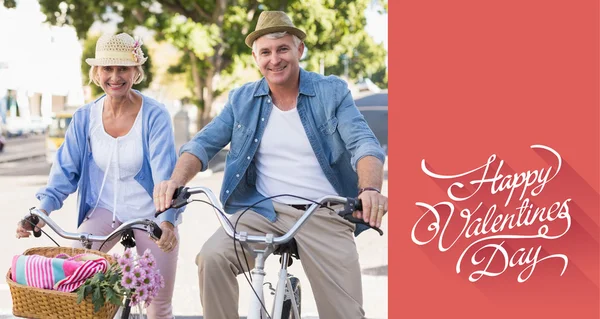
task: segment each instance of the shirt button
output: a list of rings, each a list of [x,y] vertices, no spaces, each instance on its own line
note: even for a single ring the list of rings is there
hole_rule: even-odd
[[[248,155],[247,159],[250,160],[250,157]]]
[[[267,103],[271,103],[271,100],[269,99],[268,98]]]
[[[235,176],[239,178],[240,175],[239,174],[235,174],[237,175]]]
[[[229,190],[226,190],[227,195],[229,192]]]
[[[240,128],[241,128],[241,125],[239,123],[237,127]]]
[[[258,139],[255,139],[254,141],[255,143],[258,142]]]
[[[264,121],[264,118],[261,118],[261,121]]]

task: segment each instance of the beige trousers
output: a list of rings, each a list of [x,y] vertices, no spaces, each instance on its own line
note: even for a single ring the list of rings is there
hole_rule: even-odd
[[[320,318],[327,319],[364,319],[364,311],[362,307],[362,286],[358,254],[353,235],[355,225],[345,220],[327,208],[320,208],[305,222],[295,237],[297,244],[301,263],[312,287]],[[205,319],[239,319],[238,309],[239,289],[236,276],[242,273],[236,257],[232,239],[220,227],[203,246],[196,259],[198,267],[200,294]],[[237,226],[237,231],[247,231],[250,236],[271,233],[280,236],[290,229],[303,212],[287,205],[273,203],[278,218],[275,223],[252,211],[247,211],[241,218]],[[237,250],[245,272],[247,271],[242,251],[238,244]],[[254,266],[254,260],[250,253],[245,253],[251,270]],[[230,218],[233,226],[242,212],[238,212]]]

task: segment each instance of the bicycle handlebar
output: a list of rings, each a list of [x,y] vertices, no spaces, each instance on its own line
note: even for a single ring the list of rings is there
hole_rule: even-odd
[[[278,237],[274,237],[270,234],[265,236],[248,235],[244,232],[240,233],[236,232],[230,224],[228,219],[220,212],[224,211],[221,203],[210,189],[206,187],[179,187],[175,192],[171,207],[174,208],[180,208],[193,201],[189,198],[195,194],[204,193],[208,198],[213,207],[222,227],[229,236],[237,240],[258,243],[284,244],[292,239],[307,219],[324,203],[335,203],[344,204],[344,208],[340,210],[336,210],[336,213],[342,217],[352,222],[366,225],[383,235],[383,231],[376,227],[372,227],[361,219],[355,218],[351,215],[354,211],[362,209],[362,204],[359,199],[336,196],[325,196],[316,201],[320,204],[312,204],[303,214],[287,233]],[[155,217],[161,214],[163,212],[156,212]]]
[[[158,225],[152,220],[141,218],[131,220],[122,224],[112,232],[106,236],[99,236],[86,233],[73,233],[65,231],[56,224],[49,216],[37,209],[30,209],[30,215],[21,220],[21,224],[25,227],[30,226],[34,232],[34,237],[39,237],[42,233],[39,231],[35,232],[35,227],[30,224],[37,225],[40,219],[46,223],[52,230],[60,236],[66,239],[94,242],[103,242],[107,240],[117,233],[121,232],[122,230],[131,228],[136,225],[142,225],[147,227],[146,231],[156,240],[160,239],[162,235],[162,231]]]

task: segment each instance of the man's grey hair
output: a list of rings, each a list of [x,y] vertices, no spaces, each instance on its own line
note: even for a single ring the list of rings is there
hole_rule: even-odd
[[[289,33],[285,31],[281,32],[270,33],[263,36],[266,37],[270,39],[278,39],[284,37],[284,36]],[[295,35],[291,34],[293,39],[293,42],[296,47],[298,47],[302,41]],[[256,40],[255,40],[252,45],[252,52],[257,54],[256,49]]]

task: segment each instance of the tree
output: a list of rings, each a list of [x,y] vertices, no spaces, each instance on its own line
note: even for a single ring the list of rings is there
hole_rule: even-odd
[[[96,43],[100,35],[91,35],[86,38],[83,45],[82,60],[81,66],[84,84],[90,83],[91,92],[93,97],[96,97],[103,94],[103,90],[92,82],[90,82],[89,75],[89,71],[91,67],[84,60],[95,56],[95,49]],[[146,78],[145,80],[140,83],[133,86],[134,89],[141,90],[148,87],[151,82],[153,77],[152,70],[152,59],[148,52],[147,48],[143,44],[142,50],[147,58],[146,62],[142,65]]]
[[[40,0],[41,7],[51,24],[68,24],[74,26],[80,38],[84,38],[94,21],[118,21],[118,29],[130,33],[140,25],[154,31],[156,40],[167,40],[184,53],[181,62],[171,70],[188,73],[195,102],[200,109],[197,127],[201,127],[210,120],[211,108],[215,98],[229,88],[220,86],[217,79],[225,75],[233,75],[241,68],[252,64],[251,53],[244,43],[245,36],[254,29],[260,12],[267,10],[280,10],[288,12],[297,26],[304,29],[307,33],[306,46],[310,50],[304,66],[309,70],[319,71],[322,65],[338,65],[341,54],[352,56],[353,49],[359,45],[365,34],[364,28],[366,24],[364,12],[371,0],[215,0],[209,1],[187,0],[122,0],[118,2],[109,0]],[[365,59],[365,66],[371,59]]]

